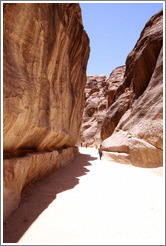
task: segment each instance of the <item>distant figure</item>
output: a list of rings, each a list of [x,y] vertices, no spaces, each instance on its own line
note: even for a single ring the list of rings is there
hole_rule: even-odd
[[[81,148],[82,146],[82,141],[81,143]]]
[[[98,149],[99,157],[101,161],[102,155],[102,146],[100,144],[100,147]]]
[[[86,143],[86,147],[87,149],[87,145]]]

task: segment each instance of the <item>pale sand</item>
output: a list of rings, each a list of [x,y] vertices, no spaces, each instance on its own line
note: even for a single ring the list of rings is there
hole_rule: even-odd
[[[4,242],[12,243],[17,242],[20,244],[59,245],[139,245],[158,245],[165,244],[164,238],[165,232],[164,224],[165,222],[165,191],[164,178],[162,175],[163,168],[147,169],[140,168],[128,165],[119,164],[103,160],[98,160],[97,151],[93,149],[85,148],[81,148],[81,154],[70,164],[64,168],[59,170],[25,190],[20,206],[8,220],[4,227]]]

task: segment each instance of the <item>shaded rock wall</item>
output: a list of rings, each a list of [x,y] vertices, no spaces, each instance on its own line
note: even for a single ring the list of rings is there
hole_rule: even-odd
[[[125,162],[127,155],[129,160],[132,164],[144,167],[152,167],[161,166],[163,162],[163,50],[162,46],[163,40],[163,14],[161,10],[149,20],[145,26],[134,48],[127,58],[126,63],[126,70],[124,75],[123,84],[121,87],[121,93],[107,111],[107,115],[102,126],[101,135],[103,141],[102,145],[104,150],[110,152],[110,158],[117,160],[118,153],[126,158],[119,158]]]
[[[59,152],[55,150],[51,152],[43,152],[39,153],[29,154],[24,157],[8,159],[4,160],[4,171],[3,184],[4,182],[3,197],[4,208],[3,215],[3,219],[6,220],[13,210],[17,208],[21,198],[20,197],[21,193],[25,186],[30,184],[35,181],[40,179],[54,171],[55,169],[60,168],[64,166],[76,156],[78,152],[78,148],[70,147]]]
[[[3,8],[3,65],[3,74],[4,78],[3,85],[3,135],[4,161],[4,220],[18,204],[20,198],[20,194],[24,186],[38,178],[46,175],[55,168],[57,168],[74,156],[77,152],[72,148],[77,142],[81,125],[82,116],[84,105],[84,88],[86,80],[86,68],[90,50],[89,45],[89,39],[82,25],[81,10],[78,4],[67,3],[63,4],[47,3],[4,3]]]
[[[122,66],[113,70],[113,71],[107,81],[109,85],[107,90],[108,96],[107,101],[108,99],[108,106],[105,118],[104,117],[103,123],[101,129],[101,141],[106,138],[110,136],[113,132],[118,123],[122,116],[126,111],[126,110],[129,106],[130,99],[132,93],[127,90],[127,93],[123,94],[124,90],[125,90],[124,77],[126,66]]]

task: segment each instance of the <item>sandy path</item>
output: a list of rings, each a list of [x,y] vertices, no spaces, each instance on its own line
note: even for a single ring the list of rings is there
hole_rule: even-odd
[[[95,150],[82,148],[79,156],[70,164],[63,169],[57,171],[46,178],[26,190],[23,196],[20,206],[8,220],[4,227],[4,243],[36,244],[73,245],[97,245],[110,244],[133,245],[145,244],[155,245],[164,244],[164,236],[165,232],[164,227],[165,212],[164,201],[164,179],[162,175],[163,168],[149,169],[144,169],[131,166],[118,164],[104,160],[99,161]]]

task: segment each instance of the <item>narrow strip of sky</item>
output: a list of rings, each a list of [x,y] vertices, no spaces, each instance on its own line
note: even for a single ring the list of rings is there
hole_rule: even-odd
[[[134,47],[139,37],[142,30],[149,19],[163,8],[163,3],[150,2],[142,3],[132,2],[134,3],[116,3],[109,2],[107,3],[79,3],[82,10],[83,25],[90,39],[90,49],[91,47],[89,62],[88,60],[87,74],[95,75],[99,75],[104,74],[107,76],[109,76],[113,69],[119,66],[124,65],[128,54]]]

